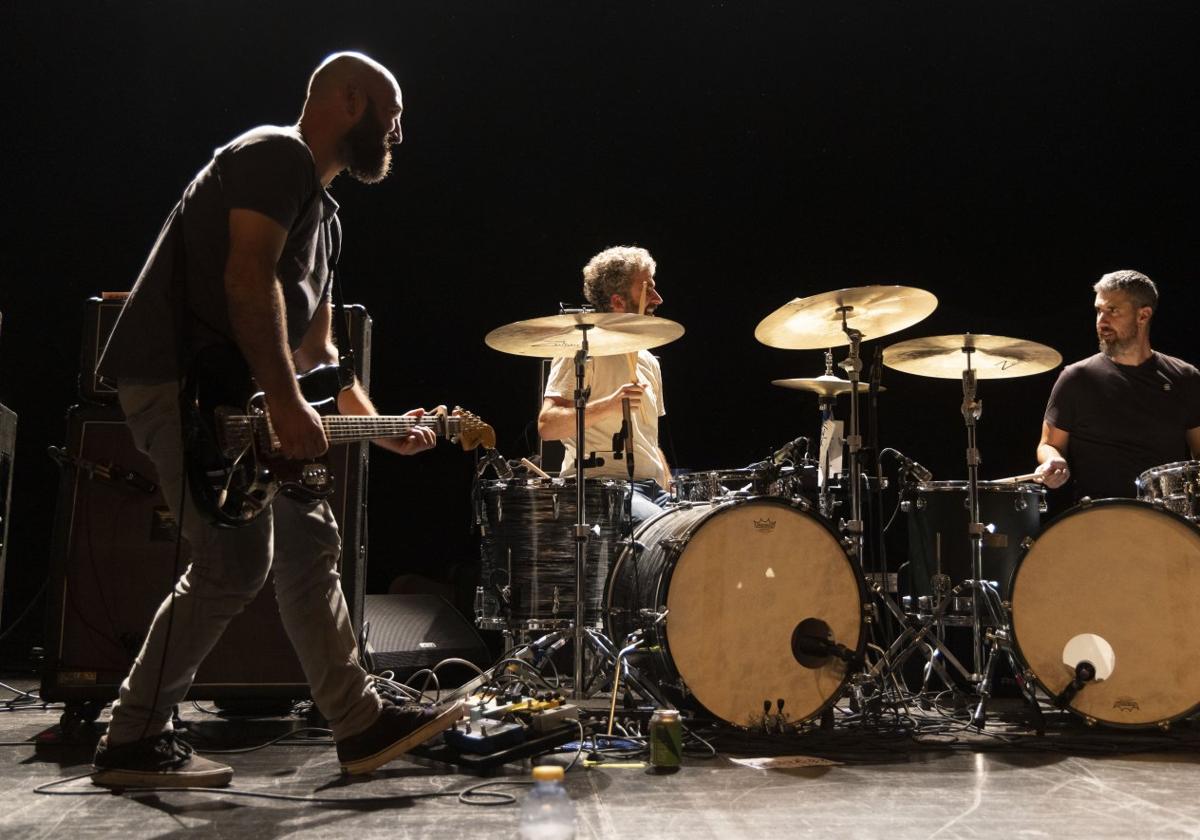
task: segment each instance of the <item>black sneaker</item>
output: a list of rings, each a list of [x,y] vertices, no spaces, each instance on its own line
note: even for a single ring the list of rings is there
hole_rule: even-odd
[[[196,755],[190,745],[176,737],[172,730],[153,737],[109,747],[106,736],[100,739],[93,761],[95,772],[92,777],[93,784],[112,787],[221,787],[229,784],[233,776],[232,767]]]
[[[391,702],[384,702],[378,719],[367,730],[337,742],[337,753],[343,772],[347,774],[362,774],[369,773],[452,726],[461,715],[462,703],[454,702],[441,707],[427,708],[416,705],[398,705]]]

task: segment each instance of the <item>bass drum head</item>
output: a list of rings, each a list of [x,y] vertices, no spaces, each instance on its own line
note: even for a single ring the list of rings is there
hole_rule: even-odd
[[[765,703],[789,720],[801,722],[818,714],[839,695],[847,675],[845,663],[831,656],[818,668],[803,667],[792,652],[793,633],[802,620],[816,618],[828,624],[833,641],[859,653],[865,643],[862,624],[863,592],[861,583],[838,539],[821,520],[780,502],[759,500],[720,506],[691,533],[670,574],[667,598],[666,640],[670,656],[684,684],[709,712],[737,726],[752,726],[763,720]]]
[[[1074,508],[1050,524],[1022,558],[1012,582],[1012,629],[1019,656],[1045,690],[1055,697],[1074,679],[1074,664],[1064,664],[1064,649],[1071,640],[1088,633],[1100,637],[1111,647],[1114,657],[1109,678],[1083,685],[1070,704],[1073,712],[1106,724],[1144,727],[1168,722],[1191,713],[1200,703],[1200,534],[1182,518],[1137,501],[1112,499]]]

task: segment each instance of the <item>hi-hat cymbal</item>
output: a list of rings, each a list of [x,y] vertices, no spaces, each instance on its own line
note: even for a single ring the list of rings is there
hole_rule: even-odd
[[[960,379],[968,364],[975,371],[976,379],[990,379],[1020,377],[1052,370],[1061,364],[1062,356],[1052,348],[1035,342],[1002,336],[976,335],[970,333],[913,339],[884,348],[883,363],[889,367],[909,373],[933,378]]]
[[[590,328],[586,329],[589,354],[593,356],[618,355],[656,347],[672,342],[684,334],[684,326],[664,318],[626,313],[587,312],[543,317],[515,322],[492,330],[485,336],[485,343],[494,350],[517,355],[548,358],[573,356],[581,347],[585,330],[578,325],[589,324]]]
[[[862,333],[865,340],[897,332],[922,320],[935,310],[938,298],[925,290],[904,286],[866,286],[835,291],[793,300],[764,318],[755,329],[755,338],[763,344],[784,349],[820,349],[848,345],[850,341],[842,328],[844,310],[846,326]]]
[[[851,391],[851,381],[832,375],[823,375],[815,378],[797,378],[772,380],[772,384],[784,388],[815,393],[823,397],[837,396]],[[861,381],[858,384],[858,393],[864,393],[869,390],[869,384]],[[883,391],[888,390],[883,385],[878,390]]]

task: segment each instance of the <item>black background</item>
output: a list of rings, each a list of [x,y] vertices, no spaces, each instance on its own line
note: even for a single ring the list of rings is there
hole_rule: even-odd
[[[334,185],[346,232],[342,272],[347,299],[365,304],[375,319],[373,395],[383,411],[461,402],[495,426],[504,455],[518,457],[535,449],[538,362],[486,349],[482,337],[495,326],[555,312],[558,301],[579,301],[579,269],[594,252],[613,244],[646,245],[658,260],[663,315],[687,326],[685,338],[660,350],[669,412],[663,446],[675,466],[737,467],[816,427],[815,399],[772,387],[770,379],[821,374],[821,352],[771,350],[752,338],[757,322],[793,297],[876,283],[918,286],[939,296],[938,311],[915,327],[864,345],[963,331],[1014,336],[1052,345],[1070,362],[1094,351],[1090,285],[1105,271],[1138,267],[1159,282],[1164,304],[1154,323],[1154,347],[1196,362],[1200,80],[1194,4],[1186,2],[736,2],[347,2],[331,4],[197,0],[75,3],[5,4],[5,251],[0,277],[0,400],[20,414],[4,623],[10,623],[45,578],[56,474],[43,450],[65,439],[65,410],[73,401],[84,299],[103,290],[128,289],[169,207],[216,147],[254,124],[294,122],[310,70],[330,51],[360,48],[391,67],[405,90],[404,141],[389,181],[370,188],[340,177]],[[406,460],[377,451],[372,459],[370,588],[382,592],[399,573],[431,575],[478,552],[469,524],[471,458],[445,444],[433,453]],[[879,435],[948,479],[965,477],[959,383],[885,371]],[[1054,375],[981,383],[983,478],[1032,470],[1041,413]],[[22,660],[40,628],[36,619],[4,644],[4,661]]]

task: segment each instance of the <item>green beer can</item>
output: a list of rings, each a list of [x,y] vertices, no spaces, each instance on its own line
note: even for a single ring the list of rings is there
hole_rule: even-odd
[[[660,709],[653,712],[649,721],[650,765],[657,770],[669,771],[677,769],[681,766],[682,740],[682,724],[679,711],[670,709]]]

